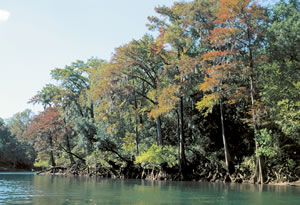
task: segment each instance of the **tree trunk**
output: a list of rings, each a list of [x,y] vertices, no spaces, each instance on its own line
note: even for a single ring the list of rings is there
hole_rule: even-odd
[[[72,154],[71,153],[70,139],[69,136],[68,127],[66,121],[66,120],[64,117],[63,120],[65,129],[66,127],[65,132],[66,130],[65,138],[67,153],[68,153],[71,164],[75,164],[75,161]]]
[[[139,155],[139,135],[138,128],[138,124],[136,124],[136,130],[135,128],[136,136],[136,154]]]
[[[258,127],[257,124],[255,107],[254,102],[254,93],[253,78],[251,74],[249,79],[250,81],[250,91],[252,110],[252,117],[254,133],[255,145],[255,153],[257,153],[259,146],[256,139],[257,127]],[[254,176],[254,181],[255,181],[262,184],[264,183],[264,172],[262,164],[264,162],[262,162],[263,160],[261,156],[256,156],[257,160],[256,161],[256,172]]]
[[[96,128],[93,126],[88,127],[90,128],[82,128],[82,131],[81,132],[83,133],[87,140],[87,154],[89,155],[93,152],[94,148],[94,142],[97,140],[94,138],[96,134]]]
[[[49,134],[48,138],[50,147],[50,160],[51,166],[56,166],[55,160],[53,152],[54,146],[53,148],[53,143],[52,138]]]
[[[182,164],[181,159],[180,144],[180,118],[179,114],[177,110],[175,110],[177,115],[177,143],[178,151],[177,156],[178,160],[179,172],[180,176],[182,176]]]
[[[220,111],[221,121],[222,135],[224,150],[226,166],[227,170],[230,173],[228,174],[233,174],[234,172],[234,166],[231,159],[230,153],[228,148],[227,141],[225,135],[224,121],[223,112],[222,103],[220,99]]]
[[[66,146],[69,157],[71,164],[71,165],[75,164],[75,161],[72,154],[71,153],[71,148],[70,144],[69,133],[66,133],[65,137],[66,139]]]
[[[93,122],[94,123],[95,123],[95,119],[94,110],[94,105],[95,104],[91,103],[90,108],[90,116]]]
[[[54,155],[52,149],[50,152],[50,160],[51,166],[55,167],[56,165]]]
[[[256,139],[257,127],[258,127],[254,101],[255,91],[255,89],[253,79],[253,75],[254,63],[252,47],[251,40],[251,32],[249,28],[247,26],[247,32],[249,47],[249,66],[251,70],[251,71],[249,79],[250,83],[250,93],[252,109],[252,116],[254,132],[255,146],[256,152],[257,154],[258,146],[259,146]],[[257,160],[256,167],[259,167],[255,170],[258,170],[258,180],[256,180],[262,184],[263,184],[264,180],[264,172],[262,164],[262,160],[263,160],[261,156],[257,156]],[[257,178],[257,174],[256,172],[254,178]]]
[[[180,132],[179,133],[179,150],[180,156],[181,168],[180,172],[181,176],[182,181],[183,180],[185,176],[186,160],[185,156],[184,141],[184,125],[183,108],[183,98],[181,95],[180,99],[179,112],[179,128]]]
[[[135,121],[136,127],[135,125],[136,140],[136,153],[138,156],[139,152],[139,146],[138,148],[139,142],[139,134],[138,129],[139,121],[138,123],[139,119],[139,116],[137,112],[138,107],[137,102],[135,90],[134,91],[134,97],[135,113]]]
[[[159,115],[156,119],[157,123],[157,137],[158,145],[161,146],[162,145],[162,141],[161,128],[161,120]]]

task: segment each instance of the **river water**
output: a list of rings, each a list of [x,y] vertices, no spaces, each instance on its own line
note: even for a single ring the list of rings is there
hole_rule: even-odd
[[[46,176],[37,176],[30,173],[23,172],[17,173],[0,172],[0,204],[24,204],[47,205],[74,205],[89,204],[91,205],[100,204],[186,204],[205,205],[209,204],[230,205],[260,205],[300,205],[300,187],[279,186],[263,185],[265,186],[238,184],[220,184],[197,182],[165,182],[137,180],[129,180],[105,179],[82,177]]]

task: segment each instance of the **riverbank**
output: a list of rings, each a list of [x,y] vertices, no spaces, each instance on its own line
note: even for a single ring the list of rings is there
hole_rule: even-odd
[[[202,182],[225,183],[255,184],[254,179],[249,175],[243,175],[239,172],[229,175],[224,169],[218,170],[214,172],[204,169],[200,172],[195,172],[195,170],[189,170],[184,178],[181,178],[176,169],[154,170],[156,169],[144,169],[140,167],[133,166],[125,167],[104,167],[89,167],[85,165],[79,164],[74,164],[76,165],[66,167],[60,166],[53,167],[36,172],[37,175],[47,175],[70,176],[79,176],[94,177],[120,179],[143,179],[157,181],[187,181]],[[268,178],[265,182],[265,184],[281,186],[300,186],[300,178],[292,181],[281,181],[277,179],[273,179],[268,176]]]

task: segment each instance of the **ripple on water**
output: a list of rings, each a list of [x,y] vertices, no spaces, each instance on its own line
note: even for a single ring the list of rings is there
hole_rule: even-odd
[[[11,178],[7,179],[1,179],[0,182],[0,204],[30,204],[32,200],[32,198],[36,196],[33,192],[33,188],[32,184],[25,181],[19,180],[15,180]]]

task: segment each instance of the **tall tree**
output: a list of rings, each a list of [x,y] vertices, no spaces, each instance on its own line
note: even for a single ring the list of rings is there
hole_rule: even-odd
[[[150,108],[158,104],[157,99],[157,93],[160,85],[161,77],[160,73],[161,73],[163,65],[163,58],[159,55],[157,55],[154,49],[155,45],[154,38],[146,34],[141,40],[134,40],[128,44],[124,46],[117,48],[114,56],[112,59],[112,63],[114,67],[118,69],[119,74],[116,75],[125,77],[127,81],[127,87],[133,96],[134,101],[133,99],[132,103],[136,105],[135,101],[139,98],[146,101],[150,104],[149,107]],[[156,115],[157,135],[157,141],[159,145],[162,145],[161,117]]]
[[[264,102],[268,109],[270,116],[287,136],[297,139],[299,135],[300,129],[299,118],[300,114],[299,110],[300,86],[299,84],[300,80],[300,29],[300,5],[299,1],[291,0],[287,2],[280,2],[271,10],[270,23],[267,29],[267,55],[268,59],[262,67],[262,71],[260,77],[260,82],[262,88],[261,95]]]
[[[58,68],[51,71],[52,78],[59,82],[59,88],[61,89],[60,104],[66,120],[71,122],[75,125],[74,127],[85,139],[88,152],[92,152],[94,142],[98,141],[95,137],[96,135],[95,116],[94,103],[92,99],[89,95],[90,85],[90,78],[89,71],[93,69],[89,63],[92,64],[93,60],[90,60],[87,64],[82,61],[75,62],[68,66],[62,69]]]
[[[199,66],[200,60],[199,56],[206,48],[207,44],[205,38],[209,30],[213,28],[213,24],[212,24],[216,1],[211,0],[209,1],[184,2],[176,3],[170,8],[166,7],[160,7],[156,8],[156,12],[162,16],[162,18],[154,17],[149,17],[150,22],[149,29],[156,29],[159,31],[159,35],[157,39],[163,49],[159,49],[158,53],[165,59],[165,66],[164,71],[168,77],[168,81],[162,89],[161,96],[162,101],[158,104],[156,112],[167,112],[176,107],[178,115],[178,140],[180,172],[183,178],[186,161],[184,145],[185,139],[185,130],[184,103],[193,93],[194,87],[194,83],[199,80]],[[163,100],[166,93],[168,93],[168,96],[173,96],[173,103],[164,104],[168,101]],[[165,50],[168,52],[159,52]]]
[[[257,106],[259,101],[256,88],[255,76],[258,59],[258,52],[260,48],[260,44],[262,35],[262,24],[264,20],[264,9],[258,6],[254,0],[220,0],[220,6],[216,15],[218,19],[214,22],[218,25],[212,31],[210,35],[211,44],[215,47],[215,50],[208,53],[203,56],[204,60],[212,61],[213,63],[207,73],[215,75],[213,76],[214,81],[206,82],[208,84],[219,84],[219,88],[223,83],[222,79],[224,75],[230,78],[238,73],[244,73],[241,79],[249,78],[249,89],[251,104],[252,123],[255,135],[259,127],[259,118],[257,110]],[[262,157],[258,155],[257,164],[257,172],[260,183],[263,183],[263,172]],[[245,87],[236,88],[236,94],[234,97],[243,98],[245,97],[244,93]],[[258,148],[258,144],[256,141],[256,151]]]

